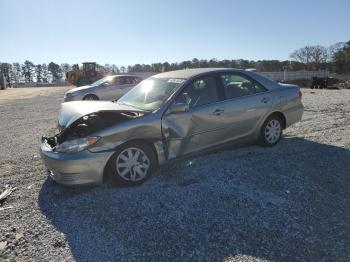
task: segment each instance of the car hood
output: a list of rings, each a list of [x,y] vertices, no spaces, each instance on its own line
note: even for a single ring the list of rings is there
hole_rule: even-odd
[[[101,111],[127,112],[145,112],[130,106],[118,104],[118,103],[107,101],[73,101],[71,102],[62,103],[59,115],[58,123],[60,128],[65,128],[72,124],[73,122],[86,115],[89,114]]]
[[[89,89],[94,87],[96,86],[89,85],[85,85],[87,86],[82,86],[71,89],[66,93],[72,93],[87,90],[85,89]]]

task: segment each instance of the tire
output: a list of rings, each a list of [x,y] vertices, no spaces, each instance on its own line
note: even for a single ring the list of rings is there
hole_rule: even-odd
[[[86,95],[83,97],[83,100],[99,100],[99,99],[96,95],[90,94]]]
[[[276,145],[280,140],[282,138],[283,132],[283,126],[281,118],[277,115],[272,115],[266,119],[261,129],[260,136],[260,144],[263,146],[271,147]]]
[[[140,142],[131,142],[125,144],[118,148],[109,161],[107,171],[108,169],[108,176],[111,180],[113,184],[121,185],[125,185],[132,186],[141,184],[153,174],[156,168],[157,164],[155,153],[153,151],[146,143]]]

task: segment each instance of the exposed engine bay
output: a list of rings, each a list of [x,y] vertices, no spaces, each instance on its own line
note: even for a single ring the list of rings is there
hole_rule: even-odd
[[[50,137],[43,137],[51,148],[55,148],[55,146],[64,142],[64,141],[87,137],[91,134],[95,132],[132,119],[139,118],[145,114],[140,112],[120,111],[100,111],[85,115],[75,121],[70,125],[61,129],[59,133],[54,136]]]

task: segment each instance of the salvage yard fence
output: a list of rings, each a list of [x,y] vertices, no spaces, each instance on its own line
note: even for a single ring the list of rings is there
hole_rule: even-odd
[[[329,72],[325,70],[321,70],[319,71],[289,71],[269,72],[255,72],[257,73],[275,81],[280,81],[285,80],[283,81],[303,80],[312,80],[313,77],[329,77]]]
[[[42,83],[36,82],[18,83],[14,83],[13,82],[12,87],[16,88],[23,87],[48,87],[63,86],[67,86],[71,85],[64,80],[61,81],[59,81],[51,83]]]

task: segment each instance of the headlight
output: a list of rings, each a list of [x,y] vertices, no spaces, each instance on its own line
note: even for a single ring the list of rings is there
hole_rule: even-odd
[[[68,93],[70,92],[66,93],[65,93],[64,97],[66,98],[73,97],[79,95],[79,92],[74,92]]]
[[[72,140],[67,141],[60,144],[55,147],[55,151],[60,152],[64,152],[68,153],[73,152],[78,152],[82,151],[86,149],[90,146],[96,143],[99,139],[99,137],[97,137],[87,136],[89,137]]]

